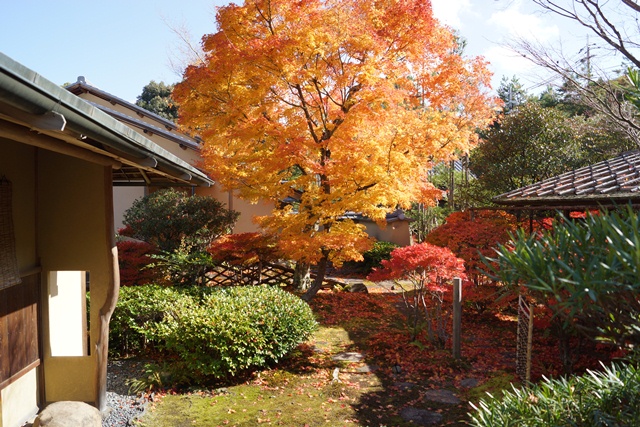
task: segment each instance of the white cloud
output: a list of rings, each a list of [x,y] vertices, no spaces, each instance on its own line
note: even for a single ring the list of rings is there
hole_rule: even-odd
[[[455,28],[462,28],[462,22],[461,13],[470,9],[470,0],[432,0],[432,7],[434,16],[442,23]]]
[[[530,40],[536,40],[540,42],[546,42],[558,38],[560,31],[557,25],[545,23],[538,14],[530,13],[526,13],[521,10],[521,2],[518,1],[511,4],[508,8],[494,12],[487,22],[491,27],[497,27],[497,31],[502,32],[506,38],[522,38]]]

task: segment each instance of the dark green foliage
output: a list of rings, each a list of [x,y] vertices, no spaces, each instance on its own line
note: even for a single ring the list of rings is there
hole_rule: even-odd
[[[394,243],[382,241],[376,241],[372,249],[363,253],[363,260],[356,262],[352,261],[344,263],[346,267],[356,272],[364,274],[369,274],[373,268],[377,268],[381,267],[381,262],[384,260],[389,260],[391,257],[391,252],[399,246]]]
[[[174,85],[168,85],[163,82],[158,83],[153,80],[142,89],[142,94],[137,97],[136,105],[137,105],[164,118],[172,121],[176,121],[178,117],[178,106],[171,96]]]
[[[429,233],[444,223],[445,219],[449,213],[448,209],[437,206],[426,206],[422,204],[413,203],[412,208],[407,212],[407,216],[414,220],[410,223],[410,229],[413,237],[417,243],[423,243]]]
[[[547,427],[551,426],[612,427],[630,427],[640,425],[640,371],[634,365],[620,366],[613,365],[602,372],[589,371],[583,376],[550,380],[546,378],[541,384],[505,392],[501,399],[490,396],[475,406],[476,412],[470,415],[472,425],[478,427]]]
[[[577,221],[565,218],[555,221],[552,230],[539,236],[535,235],[530,236],[521,230],[513,239],[512,243],[499,247],[495,267],[490,266],[496,279],[513,286],[522,285],[535,297],[549,305],[556,318],[563,322],[566,330],[574,328],[590,338],[597,338],[623,346],[640,344],[640,248],[640,217],[630,206],[620,211],[607,214],[589,215],[583,220]]]
[[[538,102],[528,101],[513,110],[491,126],[488,130],[482,132],[482,141],[470,154],[470,170],[477,178],[481,188],[475,189],[474,193],[495,196],[557,175],[574,169],[592,164],[617,155],[634,147],[633,143],[621,133],[612,129],[603,115],[588,116],[570,115],[558,106],[545,108]]]
[[[235,222],[239,214],[224,208],[223,204],[208,196],[189,195],[174,189],[167,189],[154,192],[142,198],[136,200],[133,204],[125,213],[123,221],[129,231],[128,235],[155,245],[162,251],[171,252],[177,249],[183,242],[194,250],[204,252],[212,240],[229,231]]]
[[[173,285],[180,286],[206,285],[207,278],[206,273],[212,269],[215,264],[210,253],[199,250],[195,250],[183,241],[178,248],[171,252],[164,251],[158,254],[151,255],[153,262],[150,267],[158,271],[162,272],[163,279]]]
[[[550,177],[569,170],[577,165],[575,160],[578,144],[576,136],[565,115],[555,108],[544,108],[533,102],[526,102],[504,117],[499,124],[495,124],[482,135],[483,142],[471,152],[470,169],[494,196]]]
[[[233,376],[249,369],[262,367],[277,361],[310,336],[317,326],[314,316],[309,306],[298,297],[279,288],[265,286],[220,288],[193,287],[189,288],[161,288],[154,285],[133,288],[141,294],[125,294],[119,302],[112,321],[116,330],[122,330],[126,333],[116,333],[114,345],[125,341],[130,349],[143,348],[144,343],[152,343],[156,349],[161,351],[164,360],[171,360],[171,364],[162,370],[169,370],[174,383],[194,383]]]

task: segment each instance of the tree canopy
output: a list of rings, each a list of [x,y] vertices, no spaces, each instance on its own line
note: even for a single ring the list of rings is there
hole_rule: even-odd
[[[215,180],[249,200],[269,199],[277,205],[272,215],[257,219],[262,226],[279,234],[281,249],[295,260],[319,264],[320,278],[325,264],[358,258],[371,244],[362,226],[342,217],[346,211],[356,211],[383,224],[386,213],[422,200],[433,204],[439,192],[428,182],[427,173],[433,162],[447,160],[470,149],[477,140],[476,128],[487,125],[493,114],[494,101],[487,93],[490,75],[482,58],[467,59],[460,55],[455,36],[433,18],[430,3],[420,0],[387,0],[372,2],[353,0],[251,0],[240,6],[233,4],[219,8],[216,16],[218,31],[202,38],[206,61],[188,68],[173,92],[181,107],[181,123],[202,137],[204,164]],[[279,204],[295,190],[301,195],[297,206]]]
[[[174,85],[168,85],[163,82],[158,83],[153,80],[144,87],[141,94],[137,98],[136,105],[137,105],[164,118],[172,121],[176,121],[178,117],[178,106],[173,100],[171,96]]]

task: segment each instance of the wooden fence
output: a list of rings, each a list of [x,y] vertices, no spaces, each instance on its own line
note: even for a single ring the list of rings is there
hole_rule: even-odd
[[[259,285],[263,284],[270,285],[293,285],[294,270],[290,268],[277,264],[269,263],[257,263],[249,266],[228,264],[219,265],[205,274],[209,285],[218,286]],[[337,285],[345,287],[346,283],[339,280],[325,278],[323,281],[323,287],[328,288],[332,288]],[[312,279],[315,278],[315,273],[311,272]]]

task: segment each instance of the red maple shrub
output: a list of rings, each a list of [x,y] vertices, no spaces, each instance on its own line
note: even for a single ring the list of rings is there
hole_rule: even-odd
[[[246,233],[230,234],[224,235],[215,240],[209,245],[208,250],[214,261],[225,262],[236,265],[250,265],[265,262],[273,261],[277,259],[277,248],[274,239],[270,236],[256,232],[248,232]]]
[[[158,273],[155,269],[147,267],[154,261],[149,257],[156,252],[154,246],[146,242],[131,240],[117,241],[120,275],[120,282],[121,286],[132,286],[146,284],[155,282],[159,277]]]
[[[450,249],[456,256],[464,260],[468,275],[474,282],[478,284],[484,265],[482,261],[482,256],[491,257],[495,254],[493,250],[499,244],[505,244],[509,239],[509,232],[515,231],[517,224],[516,217],[501,211],[482,211],[472,212],[466,211],[464,212],[455,212],[448,216],[445,223],[431,232],[426,239],[427,243]]]
[[[443,303],[446,295],[450,294],[452,289],[450,282],[455,277],[465,279],[466,275],[463,260],[455,256],[450,249],[426,243],[397,248],[391,252],[391,259],[382,261],[382,268],[374,270],[367,278],[373,281],[394,280],[403,289],[403,298],[406,306],[409,310],[412,333],[412,340],[416,339],[421,329],[425,327],[427,332],[428,340],[443,345],[446,341],[445,317],[443,311]],[[426,300],[430,300],[433,304],[428,304]]]

